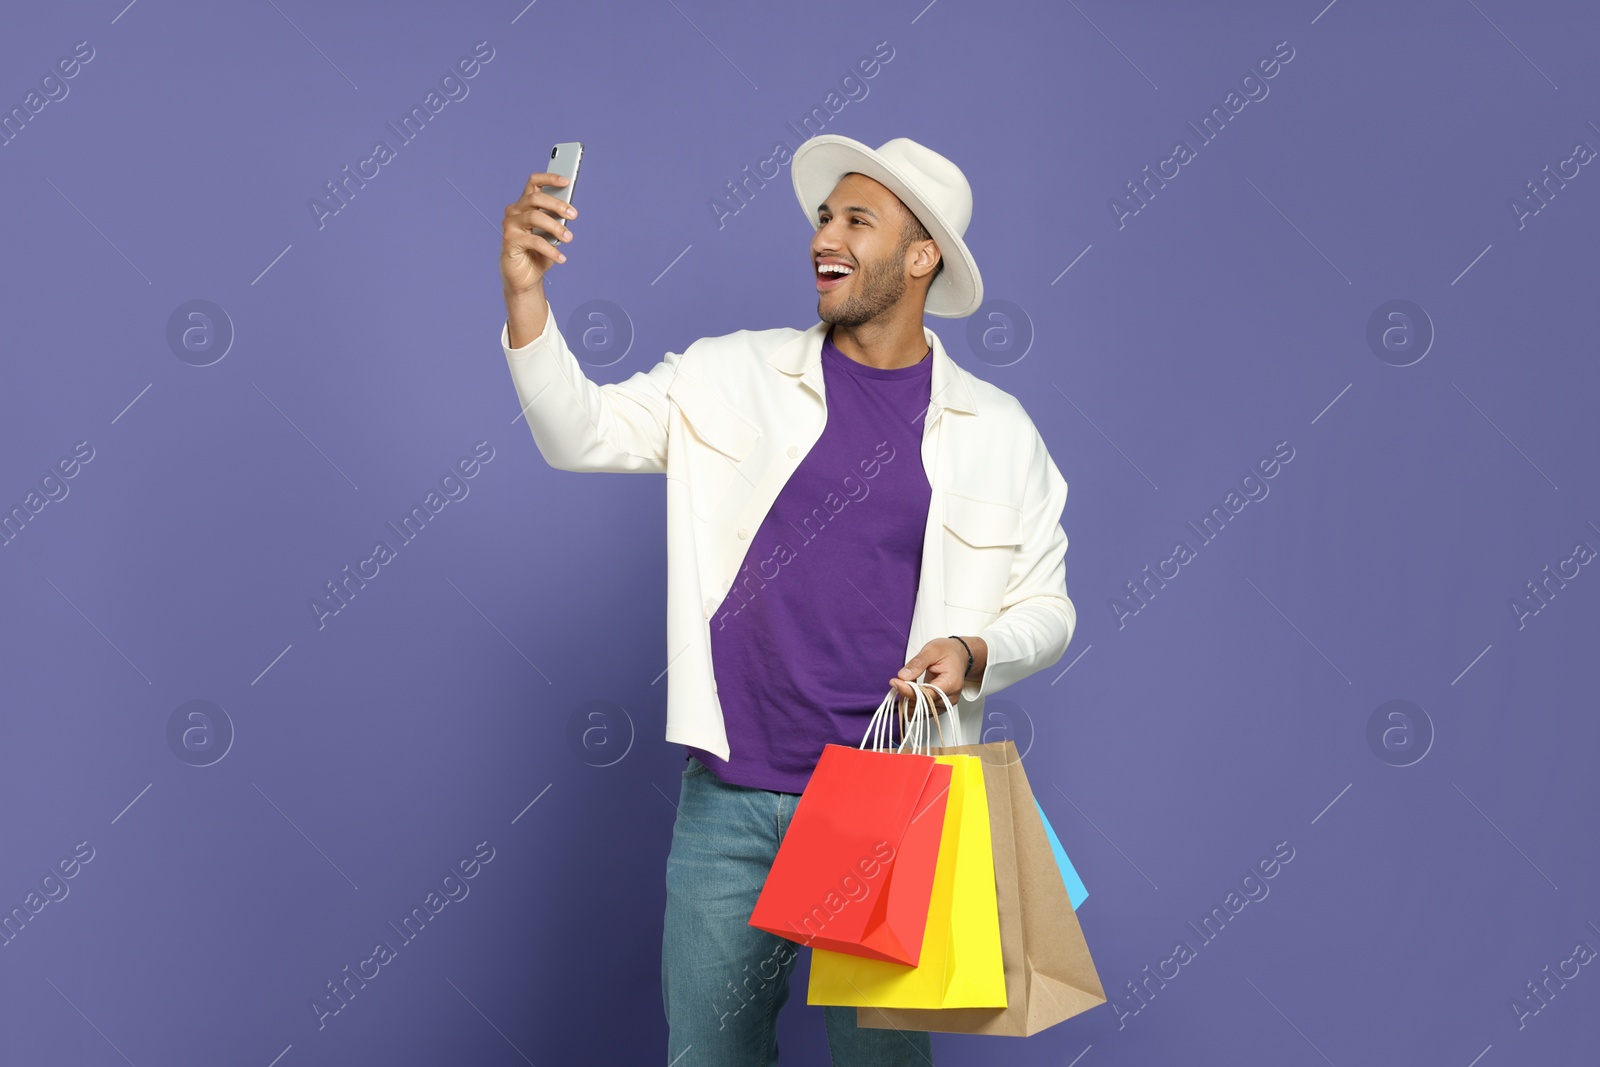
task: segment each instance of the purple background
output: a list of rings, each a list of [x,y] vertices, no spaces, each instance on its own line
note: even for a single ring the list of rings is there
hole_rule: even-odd
[[[610,302],[592,334],[592,377],[613,382],[706,334],[815,321],[805,221],[783,172],[719,227],[710,203],[883,40],[894,53],[826,128],[873,144],[910,135],[961,164],[977,195],[969,239],[994,304],[972,320],[929,320],[958,360],[1024,401],[1067,479],[1068,580],[1080,627],[1062,663],[992,698],[989,739],[1015,737],[1039,796],[1092,893],[1079,915],[1110,996],[1187,939],[1198,955],[1131,1018],[1103,1006],[1025,1041],[936,1035],[940,1064],[1494,1064],[1576,1062],[1600,1039],[1600,977],[1587,965],[1519,1028],[1511,998],[1599,935],[1594,706],[1600,579],[1588,565],[1520,624],[1510,602],[1600,533],[1594,303],[1600,175],[1588,164],[1521,226],[1509,201],[1600,133],[1595,14],[1576,3],[973,4],[751,5],[715,0],[628,3],[215,4],[112,0],[9,11],[0,44],[0,109],[9,112],[81,40],[95,55],[0,151],[5,220],[0,503],[9,512],[82,440],[95,454],[1,551],[0,912],[15,908],[80,840],[95,856],[0,952],[0,1060],[7,1064],[646,1063],[664,1058],[659,962],[664,869],[683,753],[664,741],[664,485],[659,478],[585,477],[549,469],[533,447],[499,349],[498,218],[557,140],[587,142],[571,258],[549,284],[562,327],[585,301]],[[322,629],[308,604],[482,440],[495,458]],[[495,859],[323,1029],[308,1005],[483,840]],[[323,227],[307,205],[481,41],[494,58]],[[1108,205],[1285,40],[1295,58],[1122,227]],[[1188,529],[1282,440],[1295,455],[1210,545]],[[1368,344],[1368,319],[1391,299],[1420,305],[1437,333],[1424,358]],[[235,334],[226,355],[177,356],[167,322],[195,299],[218,304]],[[1295,856],[1209,945],[1188,930],[1283,841]],[[780,1030],[785,1062],[826,1062],[820,1008],[806,1007],[803,961]],[[1110,606],[1182,537],[1197,555],[1132,618]],[[221,707],[190,742],[168,743],[168,720],[191,699]],[[1368,721],[1391,699],[1420,708],[1372,744]]]

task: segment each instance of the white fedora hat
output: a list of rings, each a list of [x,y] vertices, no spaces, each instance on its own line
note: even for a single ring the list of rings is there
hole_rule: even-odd
[[[960,169],[945,157],[908,138],[894,138],[874,150],[862,143],[844,136],[823,134],[806,141],[794,152],[791,169],[795,190],[804,213],[814,226],[818,208],[846,173],[860,173],[881,183],[898,197],[922,223],[940,250],[944,269],[929,287],[925,307],[927,314],[955,319],[972,314],[982,304],[982,279],[972,255],[962,238],[971,219],[972,197],[970,186]]]

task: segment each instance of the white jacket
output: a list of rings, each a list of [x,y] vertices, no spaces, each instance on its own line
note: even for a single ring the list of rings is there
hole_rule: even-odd
[[[669,657],[666,739],[737,761],[729,748],[712,667],[709,623],[738,576],[751,540],[777,496],[824,428],[826,410],[821,347],[828,325],[746,331],[703,339],[616,384],[591,383],[556,326],[553,308],[539,337],[513,350],[503,324],[501,340],[521,405],[538,449],[550,466],[567,471],[663,472],[667,479],[667,646]],[[931,405],[924,421],[921,460],[933,491],[926,523],[920,577],[904,660],[889,669],[893,674],[934,637],[979,635],[987,642],[987,666],[979,682],[968,681],[956,705],[968,744],[981,740],[984,697],[1060,660],[1075,628],[1076,612],[1066,590],[1064,558],[1068,540],[1059,522],[1068,488],[1032,421],[1016,398],[955,365],[932,330],[923,328],[931,352]]]

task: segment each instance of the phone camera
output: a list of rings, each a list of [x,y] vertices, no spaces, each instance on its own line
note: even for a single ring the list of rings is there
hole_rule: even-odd
[[[553,148],[550,158],[554,159],[558,154],[559,149]]]

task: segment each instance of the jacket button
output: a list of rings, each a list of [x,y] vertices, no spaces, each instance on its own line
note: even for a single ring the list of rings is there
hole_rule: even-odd
[[[717,606],[716,598],[710,597],[705,602],[705,607],[704,609],[708,617],[714,612]]]
[[[741,539],[747,539],[749,535],[748,527],[740,527],[737,532],[737,536]]]
[[[797,457],[799,453],[799,447],[796,445],[790,445],[787,451],[787,455],[791,458]]]

